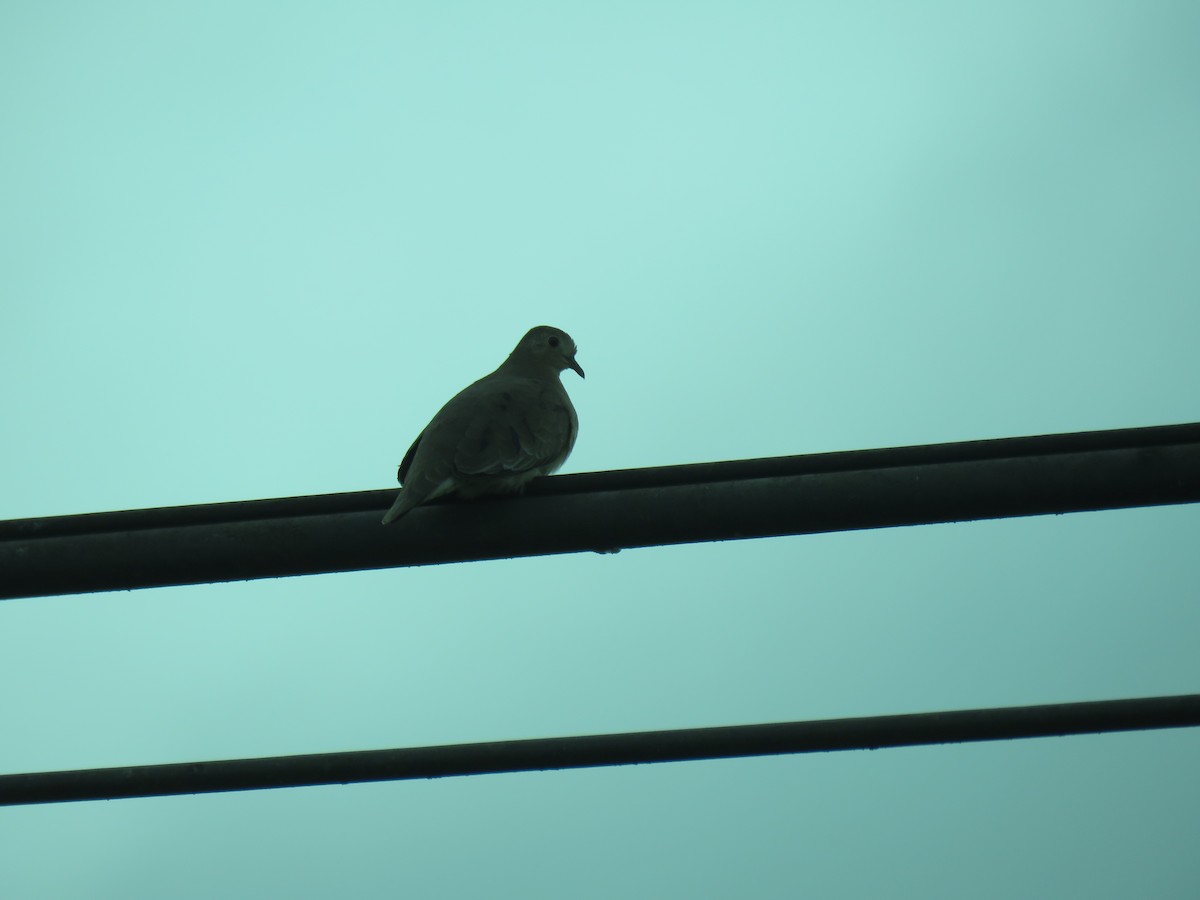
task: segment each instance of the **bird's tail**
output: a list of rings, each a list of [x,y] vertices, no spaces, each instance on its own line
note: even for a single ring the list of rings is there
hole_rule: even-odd
[[[413,493],[409,490],[402,489],[398,494],[390,509],[386,512],[382,519],[382,524],[387,525],[399,518],[409,511],[418,503],[414,500]]]

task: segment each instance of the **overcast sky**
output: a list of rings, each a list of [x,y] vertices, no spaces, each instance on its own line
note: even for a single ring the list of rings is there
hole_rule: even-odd
[[[588,379],[564,375],[582,424],[568,472],[1197,421],[1200,299],[1200,5],[1185,1],[503,3],[7,2],[0,20],[0,519],[384,488],[411,441],[446,398],[499,363],[532,324],[570,331]],[[1200,508],[1184,506],[6,602],[0,604],[0,772],[24,772],[1200,692]],[[517,898],[1192,898],[1200,873],[1200,733],[1187,730],[924,748],[0,809],[0,893],[6,898],[512,897]]]

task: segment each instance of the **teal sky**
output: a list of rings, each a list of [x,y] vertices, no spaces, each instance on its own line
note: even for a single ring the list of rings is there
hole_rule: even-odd
[[[448,397],[498,364],[530,325],[555,324],[574,336],[588,380],[564,376],[582,423],[566,472],[1200,421],[1200,7],[1192,2],[508,3],[8,2],[0,10],[0,519],[385,488],[410,441]],[[1110,512],[0,603],[0,772],[36,771],[1200,692],[1200,507]],[[944,747],[0,809],[0,894],[7,898],[511,897],[516,898],[1187,898],[1200,877],[1196,730]]]

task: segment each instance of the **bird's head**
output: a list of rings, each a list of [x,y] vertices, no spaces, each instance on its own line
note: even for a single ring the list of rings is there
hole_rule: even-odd
[[[568,368],[574,370],[581,378],[585,376],[582,368],[575,359],[577,348],[574,341],[565,331],[549,326],[537,326],[526,333],[510,356],[510,361],[517,362],[523,367],[527,366],[539,369],[550,369],[556,374]]]

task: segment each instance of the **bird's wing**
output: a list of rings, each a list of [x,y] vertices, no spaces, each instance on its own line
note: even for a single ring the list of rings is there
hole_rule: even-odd
[[[458,475],[471,477],[554,471],[563,462],[573,446],[577,430],[577,418],[566,392],[557,378],[548,380],[493,374],[462,392],[446,409],[449,420],[445,425],[445,437],[453,437],[453,471]]]
[[[397,481],[403,485],[406,481],[419,445],[424,435],[424,430],[413,442],[400,463],[397,474]]]

